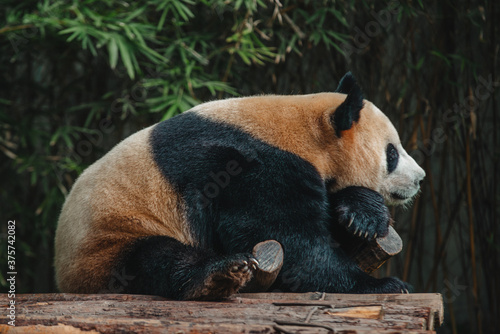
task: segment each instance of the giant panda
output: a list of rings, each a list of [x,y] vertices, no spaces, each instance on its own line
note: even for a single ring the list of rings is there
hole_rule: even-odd
[[[264,240],[275,239],[283,246],[284,264],[272,289],[299,292],[318,291],[342,293],[398,293],[408,290],[409,285],[394,277],[378,279],[363,272],[334,241],[340,237],[331,226],[340,227],[357,238],[370,240],[387,234],[390,219],[387,206],[408,203],[418,192],[425,173],[405,151],[394,127],[386,116],[372,103],[363,99],[362,91],[350,72],[341,79],[335,92],[292,96],[271,95],[225,99],[201,104],[184,113],[140,131],[125,139],[81,174],[73,186],[62,208],[55,237],[55,268],[57,285],[61,292],[76,293],[116,292],[157,295],[180,300],[219,300],[227,297],[243,288],[252,277],[256,262],[250,253],[254,245]]]

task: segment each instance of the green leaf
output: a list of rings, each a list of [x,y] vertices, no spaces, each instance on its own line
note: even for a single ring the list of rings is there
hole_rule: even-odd
[[[235,4],[234,5],[235,10],[239,10],[239,9],[243,3],[243,0],[236,0]]]
[[[117,64],[118,58],[118,46],[115,38],[111,38],[109,41],[108,46],[109,59],[110,67],[113,69],[115,69]]]
[[[130,22],[134,19],[140,15],[145,11],[147,7],[145,6],[141,7],[140,7],[131,13],[126,17],[124,21],[126,22]]]
[[[157,26],[156,30],[158,31],[162,30],[163,27],[167,16],[168,10],[163,10],[163,11],[159,20]]]
[[[330,11],[331,12],[332,12],[339,22],[346,27],[349,27],[349,25],[344,14],[340,11],[338,11],[332,8]]]
[[[433,50],[429,53],[443,60],[446,64],[447,65],[451,67],[451,63],[449,59],[443,54],[435,50]]]
[[[137,26],[137,25],[132,24],[130,25],[129,26],[130,30],[133,34],[136,39],[138,40],[139,44],[146,46],[146,44],[143,38],[143,34],[139,30]]]
[[[31,171],[30,178],[30,183],[32,186],[36,184],[37,182],[37,174],[34,170],[32,173]]]
[[[332,46],[340,53],[344,55],[344,51],[337,43],[333,43],[332,41]]]
[[[238,50],[236,52],[247,65],[251,65],[251,61],[249,57],[248,58],[248,54],[247,56],[244,51]]]
[[[122,37],[121,37],[117,39],[118,50],[119,49],[122,61],[123,62],[128,74],[131,79],[135,79],[135,74],[133,62],[132,63],[133,54],[129,51],[131,51],[126,43]]]
[[[52,136],[49,143],[50,146],[54,146],[56,143],[61,134],[61,129],[63,128],[58,128],[54,134]]]
[[[420,70],[422,66],[423,65],[425,60],[425,56],[422,56],[417,63],[416,68],[416,70]]]
[[[348,42],[349,35],[338,33],[334,31],[327,31],[326,33],[333,38],[336,39],[341,42],[344,43]]]
[[[136,36],[132,31],[129,26],[130,25],[123,25],[122,27],[126,34],[128,38],[128,39],[132,40],[136,39]]]
[[[58,32],[58,34],[62,35],[70,33],[73,33],[65,40],[68,42],[70,42],[83,33],[82,32],[81,26],[73,26],[75,27],[71,27]]]
[[[177,12],[182,18],[185,22],[189,21],[189,18],[193,18],[194,16],[190,9],[181,2],[175,1],[173,4]]]
[[[178,105],[174,104],[170,106],[164,114],[160,121],[163,121],[172,117],[176,114],[176,112],[179,108],[178,109]]]

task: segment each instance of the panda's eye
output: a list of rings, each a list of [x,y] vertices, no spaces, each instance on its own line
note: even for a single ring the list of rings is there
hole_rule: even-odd
[[[388,173],[389,173],[393,172],[396,168],[398,163],[399,155],[399,154],[396,148],[393,144],[388,144],[386,151],[387,163],[387,167]]]

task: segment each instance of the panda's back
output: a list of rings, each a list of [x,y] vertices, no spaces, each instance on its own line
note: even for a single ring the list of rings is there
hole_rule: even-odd
[[[298,155],[267,142],[255,131],[265,125],[282,128],[284,123],[274,119],[259,125],[260,118],[248,112],[248,105],[244,108],[233,103],[238,101],[229,101],[216,113],[198,111],[211,107],[202,105],[193,110],[152,126],[128,137],[82,173],[74,185],[62,209],[55,240],[55,261],[57,281],[61,291],[83,293],[99,290],[103,282],[110,280],[110,268],[115,267],[129,247],[138,239],[151,236],[169,236],[184,244],[213,249],[220,252],[233,250],[223,248],[221,241],[235,219],[248,229],[266,232],[258,226],[273,226],[277,234],[283,221],[298,221],[296,225],[300,230],[302,221],[324,221],[324,185],[315,167]],[[307,210],[275,209],[285,203],[299,207],[307,193],[310,198]],[[221,216],[221,212],[232,213],[238,210],[247,212],[246,220],[239,217]],[[242,119],[237,122],[226,116],[242,110]],[[232,244],[252,243],[249,238]],[[241,121],[249,118],[249,124]]]
[[[89,252],[101,248],[111,259],[114,251],[118,257],[122,244],[141,236],[164,235],[172,237],[186,244],[194,244],[187,224],[184,203],[180,196],[161,174],[152,156],[150,141],[153,126],[135,133],[118,144],[108,153],[85,170],[76,181],[67,197],[59,218],[55,241],[55,262],[57,282],[72,282],[64,276],[70,273],[75,276],[76,268],[84,268],[83,262],[89,263],[85,258]],[[104,240],[120,240],[121,247],[104,244]],[[59,286],[62,291],[69,291],[63,286]]]

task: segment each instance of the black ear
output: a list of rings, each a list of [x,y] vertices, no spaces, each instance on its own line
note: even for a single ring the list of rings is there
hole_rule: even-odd
[[[358,86],[355,78],[350,71],[344,75],[340,81],[338,86],[335,91],[339,93],[348,94],[353,90],[354,86]]]
[[[347,130],[351,128],[354,122],[358,122],[360,116],[360,112],[363,107],[363,94],[353,75],[349,71],[341,80],[335,92],[347,94],[345,101],[337,108],[331,117],[331,121],[339,138],[341,137],[341,131]]]

